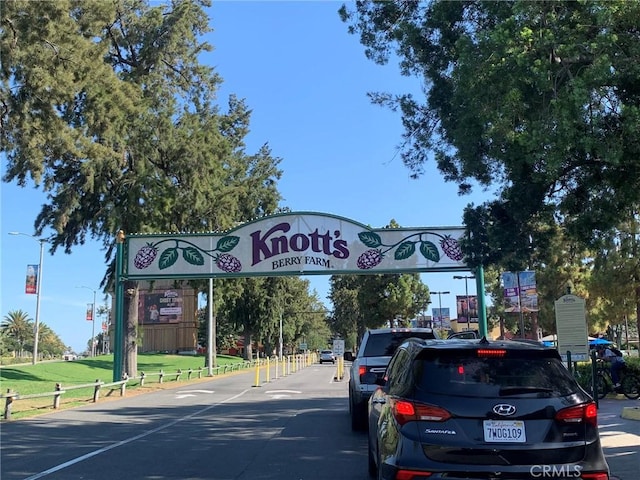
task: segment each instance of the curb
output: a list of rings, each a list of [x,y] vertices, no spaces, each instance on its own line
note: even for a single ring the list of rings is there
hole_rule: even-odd
[[[634,420],[640,420],[640,407],[623,407],[621,415],[622,418]]]

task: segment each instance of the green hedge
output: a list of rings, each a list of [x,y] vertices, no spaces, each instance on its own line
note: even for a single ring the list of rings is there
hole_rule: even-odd
[[[580,384],[586,391],[591,393],[592,383],[592,365],[591,360],[587,362],[577,362],[575,365],[574,375]],[[636,375],[640,375],[640,358],[625,357],[625,361],[627,366],[628,371],[635,373]],[[609,369],[609,364],[605,366]]]

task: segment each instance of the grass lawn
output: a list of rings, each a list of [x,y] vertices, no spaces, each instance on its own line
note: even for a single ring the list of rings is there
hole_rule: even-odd
[[[5,395],[9,391],[23,395],[29,395],[54,392],[58,383],[64,388],[76,385],[82,385],[97,382],[111,383],[113,375],[113,354],[71,361],[46,361],[32,365],[13,365],[0,368],[0,377],[1,393]],[[163,386],[176,386],[176,373],[181,369],[183,373],[178,383],[187,381],[189,368],[193,371],[191,380],[199,379],[198,371],[202,370],[201,377],[206,378],[208,370],[204,367],[206,356],[171,355],[163,354],[138,354],[138,371],[147,375],[144,386],[140,385],[139,379],[131,379],[126,386],[126,392],[141,393],[154,390]],[[26,399],[16,399],[12,404],[12,420],[53,410],[53,395],[38,398]],[[91,387],[68,390],[61,397],[60,408],[66,408],[80,405],[92,400],[95,388]],[[216,366],[222,367],[241,364],[245,361],[239,357],[220,355],[216,356]],[[112,388],[119,391],[119,387],[104,387],[101,391],[100,397],[121,395],[113,392]],[[6,400],[2,397],[0,407],[4,413]],[[162,386],[159,381],[161,370],[165,375]],[[218,372],[214,368],[214,376]]]

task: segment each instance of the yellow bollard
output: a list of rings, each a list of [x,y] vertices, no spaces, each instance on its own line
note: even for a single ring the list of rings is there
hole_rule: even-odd
[[[278,380],[278,371],[279,361],[278,356],[275,356],[274,360],[275,364],[275,372],[274,379]]]
[[[256,362],[255,381],[255,382],[253,386],[256,387],[260,387],[260,371],[259,373],[260,368],[260,364],[259,360],[257,361]]]
[[[266,360],[266,383],[269,383],[270,381],[270,357],[267,357]]]

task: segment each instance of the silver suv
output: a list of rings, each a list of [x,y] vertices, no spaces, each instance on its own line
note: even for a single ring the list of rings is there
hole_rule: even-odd
[[[379,385],[375,381],[383,377],[387,366],[392,356],[396,350],[406,339],[414,337],[422,339],[435,339],[440,338],[432,328],[382,328],[369,330],[364,335],[355,358],[350,368],[349,389],[349,411],[351,418],[351,426],[353,430],[365,430],[367,425],[367,404],[369,398]]]

